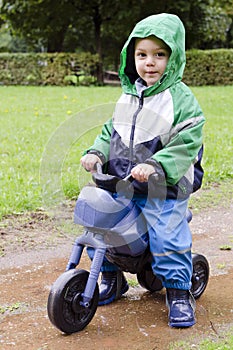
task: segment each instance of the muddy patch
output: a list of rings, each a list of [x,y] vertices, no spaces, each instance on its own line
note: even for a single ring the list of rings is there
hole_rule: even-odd
[[[195,344],[202,338],[210,336],[216,339],[221,337],[222,331],[233,325],[233,251],[229,248],[233,246],[233,220],[230,208],[195,215],[191,227],[193,234],[193,247],[194,251],[205,255],[210,263],[211,275],[206,291],[198,301],[196,310],[197,324],[189,329],[170,329],[167,324],[167,310],[165,306],[165,296],[164,291],[152,294],[139,286],[131,287],[124,298],[108,306],[99,307],[91,323],[81,332],[67,336],[63,334],[52,325],[48,319],[46,307],[49,291],[52,284],[65,269],[74,238],[74,234],[67,234],[64,228],[57,233],[57,225],[48,217],[41,220],[34,219],[33,224],[23,222],[23,217],[15,219],[11,216],[9,224],[2,222],[1,245],[4,249],[1,257],[0,294],[0,349],[35,350],[43,349],[56,350],[72,349],[108,350],[131,349],[142,350],[169,349],[169,344],[183,340],[190,340]],[[85,254],[79,267],[89,270],[89,261]],[[20,242],[15,240],[16,234],[25,240]],[[127,274],[128,279],[135,279],[134,275]],[[51,234],[53,238],[51,243]]]

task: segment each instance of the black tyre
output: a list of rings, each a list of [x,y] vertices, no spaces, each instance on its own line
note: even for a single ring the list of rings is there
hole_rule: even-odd
[[[156,277],[153,273],[151,266],[151,265],[149,262],[145,264],[141,271],[137,273],[137,279],[140,285],[144,288],[152,292],[159,291],[163,288],[161,280]]]
[[[47,308],[49,318],[52,324],[64,333],[69,334],[80,331],[88,325],[92,319],[96,311],[99,297],[99,290],[97,283],[94,294],[89,307],[85,307],[79,304],[82,299],[82,294],[85,288],[89,274],[89,272],[85,270],[75,269],[71,269],[60,276],[52,286],[48,299]]]
[[[193,267],[192,284],[191,291],[195,299],[198,299],[203,293],[208,283],[209,277],[209,264],[207,260],[203,255],[197,254],[192,254]]]

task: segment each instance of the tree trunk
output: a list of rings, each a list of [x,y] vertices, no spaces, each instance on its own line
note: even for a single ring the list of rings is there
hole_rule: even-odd
[[[101,31],[102,19],[99,10],[98,6],[97,5],[94,9],[94,14],[93,18],[95,30],[95,31],[96,51],[99,56],[99,63],[97,69],[97,80],[98,84],[102,85],[103,83],[103,63],[102,50]]]
[[[48,41],[47,50],[49,52],[62,52],[63,50],[63,46],[66,32],[68,27],[66,26],[65,26],[59,30],[56,34],[55,36],[53,32],[52,38],[48,37]]]

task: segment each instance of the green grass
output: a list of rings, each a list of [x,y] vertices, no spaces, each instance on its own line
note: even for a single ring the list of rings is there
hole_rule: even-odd
[[[232,101],[233,86],[228,86],[224,87],[197,87],[192,89],[202,107],[206,120],[206,124],[204,130],[204,145],[205,143],[204,160],[203,164],[205,171],[205,177],[204,181],[205,185],[215,182],[218,183],[229,179],[233,180],[233,166],[232,162],[233,156],[233,125],[232,121],[233,115],[233,99]]]
[[[80,187],[88,180],[88,174],[80,169],[79,160],[83,149],[92,142],[102,123],[111,113],[113,107],[122,90],[118,87],[2,87],[0,89],[1,102],[0,109],[1,135],[0,144],[0,218],[4,215],[36,209],[44,205],[43,200],[46,195],[42,195],[41,186],[43,186],[56,196],[57,186],[65,198],[72,198],[76,197]],[[219,196],[225,198],[222,194],[222,187],[227,194],[233,186],[232,166],[233,152],[233,125],[232,121],[233,99],[233,87],[200,87],[192,88],[203,109],[207,121],[205,128],[205,151],[203,164],[205,169],[204,187],[207,200],[215,206],[217,201],[211,202],[216,196],[212,186],[217,184],[219,191]]]
[[[222,350],[232,350],[233,348],[233,337],[232,333],[233,329],[231,329],[231,330],[225,333],[220,336],[213,336],[212,339],[197,340],[191,341],[184,341],[176,342],[170,345],[169,350]]]
[[[0,87],[0,94],[1,98],[0,111],[1,134],[0,143],[0,218],[4,215],[12,213],[16,213],[28,210],[34,210],[39,207],[43,206],[41,188],[39,175],[40,171],[40,162],[43,157],[43,153],[49,140],[57,128],[63,123],[68,120],[79,111],[87,109],[88,107],[106,103],[113,102],[117,99],[120,93],[120,89],[101,88],[47,87]],[[79,160],[80,154],[77,154],[74,161],[79,165]],[[73,183],[75,187],[75,180],[73,177]]]
[[[9,305],[5,306],[1,306],[0,304],[0,314],[3,314],[7,312],[14,312],[18,310],[20,308],[25,307],[25,305],[19,302],[14,302],[16,303]]]

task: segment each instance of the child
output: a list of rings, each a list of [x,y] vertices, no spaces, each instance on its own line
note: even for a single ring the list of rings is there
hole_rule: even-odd
[[[94,172],[95,162],[101,163],[105,172],[123,178],[130,173],[133,177],[134,193],[133,200],[141,210],[147,222],[150,248],[153,257],[152,268],[156,276],[160,278],[166,290],[166,299],[169,312],[169,325],[173,327],[189,327],[195,324],[194,302],[190,292],[192,271],[192,261],[191,252],[192,240],[186,217],[186,213],[189,196],[201,186],[203,171],[200,164],[202,156],[202,130],[204,119],[201,108],[189,88],[181,81],[185,65],[185,31],[182,23],[177,16],[169,14],[151,15],[137,24],[130,35],[121,52],[120,78],[122,83],[123,93],[116,105],[113,117],[103,127],[102,132],[81,159],[82,166],[88,171]],[[122,273],[105,258],[102,270],[99,305],[107,304],[115,300],[118,296],[118,282],[120,273],[120,296],[128,290],[128,284]],[[148,178],[152,173],[157,173],[157,181],[154,186],[148,185]]]

